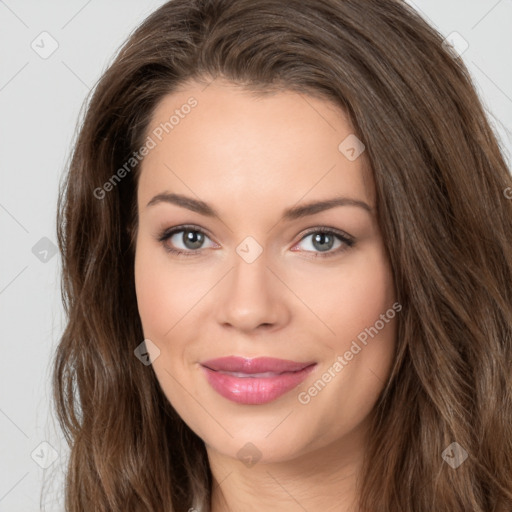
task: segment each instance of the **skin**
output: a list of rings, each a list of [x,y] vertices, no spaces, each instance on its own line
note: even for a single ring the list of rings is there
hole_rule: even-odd
[[[358,486],[357,478],[365,452],[369,416],[389,375],[396,342],[396,315],[307,404],[299,403],[298,394],[308,390],[350,347],[359,334],[378,320],[396,301],[392,273],[376,218],[374,186],[365,153],[350,162],[337,146],[354,131],[343,111],[332,102],[292,92],[281,92],[260,98],[232,83],[217,80],[207,87],[193,82],[164,98],[155,109],[148,134],[193,96],[199,103],[144,157],[138,188],[139,222],[136,241],[135,277],[138,305],[144,333],[161,351],[152,366],[164,393],[188,426],[205,441],[214,481],[212,511],[353,511]],[[198,362],[228,355],[251,357],[267,356],[297,361],[317,361],[316,368],[301,385],[272,402],[261,405],[236,404],[219,395],[206,380]],[[281,220],[283,209],[339,195],[366,202],[373,211],[350,205],[340,206],[290,221]],[[166,251],[165,245],[192,252],[194,246],[184,245],[182,232],[161,243],[158,238],[162,230],[190,223],[208,233],[195,256],[177,256]],[[304,231],[324,226],[344,231],[356,240],[352,248],[336,240],[327,258]],[[219,220],[164,201],[147,206],[154,195],[171,192],[202,200],[220,212]],[[250,264],[235,251],[248,235],[254,238],[264,251]],[[245,448],[261,456],[254,465],[245,464],[236,453],[250,441],[256,448]],[[346,249],[334,254],[340,245]]]

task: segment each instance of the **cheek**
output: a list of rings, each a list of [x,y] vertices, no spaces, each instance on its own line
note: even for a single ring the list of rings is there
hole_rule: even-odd
[[[355,403],[370,404],[375,399],[387,377],[392,362],[396,338],[397,312],[393,306],[396,300],[392,271],[384,255],[383,248],[379,247],[368,253],[358,272],[350,277],[350,285],[345,296],[340,299],[341,306],[334,329],[337,333],[336,342],[332,347],[346,362],[343,370],[344,376],[354,386],[353,390]]]
[[[396,326],[398,313],[393,307],[396,301],[392,272],[380,246],[358,255],[357,264],[347,266],[347,272],[341,272],[332,279],[329,296],[321,313],[335,334],[323,338],[326,350],[322,369],[316,381],[310,382],[299,397],[301,404],[305,404],[310,418],[318,418],[317,428],[329,430],[333,437],[352,430],[365,419],[374,406],[390,372],[396,341]],[[382,314],[387,321],[382,320]]]
[[[317,305],[319,315],[331,329],[334,333],[329,343],[332,349],[339,353],[348,349],[352,341],[362,332],[374,325],[386,311],[390,309],[395,301],[395,296],[392,272],[384,255],[382,247],[376,245],[371,249],[360,253],[344,268],[330,274],[329,279],[309,284],[311,301]],[[382,331],[390,331],[388,322]]]
[[[169,280],[168,274],[169,270],[158,250],[141,240],[137,244],[135,260],[135,282],[137,302],[145,337],[151,339],[162,339],[163,335],[172,327],[175,322],[174,318],[178,300],[174,292],[180,284]]]
[[[176,338],[176,334],[188,329],[198,309],[198,305],[219,278],[206,266],[174,262],[171,257],[163,248],[158,246],[146,236],[137,242],[135,261],[135,284],[138,308],[144,332],[145,337],[160,342],[160,346],[170,348],[169,340]],[[178,347],[179,343],[173,342],[173,347]],[[177,339],[185,339],[180,334]]]
[[[184,323],[180,321],[198,299],[194,297],[187,299],[187,290],[191,290],[189,274],[175,270],[177,266],[170,265],[167,253],[142,240],[137,245],[135,261],[135,282],[138,307],[145,338],[154,341],[160,350],[160,356],[151,364],[164,395],[186,423],[203,439],[208,434],[201,429],[202,425],[207,423],[208,418],[203,418],[204,411],[197,406],[197,402],[189,397],[200,395],[192,376],[194,368],[188,366],[189,361],[185,358],[187,337],[183,331]],[[184,387],[189,392],[183,393]]]

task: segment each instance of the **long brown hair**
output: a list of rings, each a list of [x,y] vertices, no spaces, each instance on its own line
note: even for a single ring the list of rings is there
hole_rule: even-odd
[[[133,231],[137,224],[136,193],[139,164],[127,169],[119,181],[111,178],[145,142],[150,116],[161,99],[191,79],[206,83],[220,76],[256,92],[289,90],[325,98],[344,108],[366,149],[376,186],[378,219],[393,271],[398,300],[403,308],[398,321],[397,349],[391,374],[371,416],[373,422],[363,474],[360,510],[375,512],[496,512],[512,510],[512,223],[511,176],[462,59],[442,44],[443,38],[403,1],[391,0],[171,0],[146,19],[123,46],[89,98],[59,199],[58,237],[63,263],[62,289],[68,322],[55,355],[53,383],[56,412],[71,450],[66,476],[65,501],[67,512],[146,511],[187,511],[191,506],[209,510],[212,480],[204,444],[177,415],[160,388],[151,366],[145,366],[133,355],[143,336],[135,295]],[[455,442],[469,454],[455,470],[441,457],[445,449]]]

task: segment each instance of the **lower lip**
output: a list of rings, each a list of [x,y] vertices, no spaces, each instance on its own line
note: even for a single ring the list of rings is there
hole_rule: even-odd
[[[206,377],[212,388],[222,396],[234,402],[241,404],[254,405],[264,404],[274,400],[293,389],[303,382],[316,365],[316,363],[296,372],[288,372],[272,377],[258,377],[254,378],[250,377],[238,377],[212,370],[206,367],[201,366],[206,375]]]

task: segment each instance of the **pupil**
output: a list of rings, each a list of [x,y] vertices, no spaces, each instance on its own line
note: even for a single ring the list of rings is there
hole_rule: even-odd
[[[199,232],[191,230],[184,230],[183,241],[186,247],[190,249],[198,249],[202,245],[203,241],[203,234]]]
[[[325,251],[330,249],[332,248],[333,238],[331,235],[324,233],[319,233],[313,236],[313,244],[317,249],[321,251]]]

